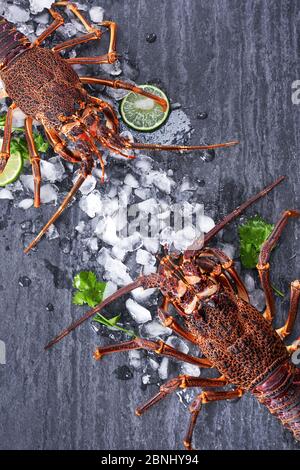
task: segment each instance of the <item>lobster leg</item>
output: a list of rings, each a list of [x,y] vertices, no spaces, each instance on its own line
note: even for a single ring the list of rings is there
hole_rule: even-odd
[[[89,34],[66,41],[55,47],[53,50],[59,51],[91,40],[100,39],[103,33],[99,30],[93,27],[89,21],[84,16],[79,10],[76,5],[67,1],[58,1],[51,6],[56,7],[64,7],[69,9],[85,27]],[[117,58],[116,47],[116,35],[117,27],[116,23],[109,21],[104,21],[99,24],[110,30],[110,40],[108,53],[104,55],[93,57],[78,57],[67,59],[65,60],[72,64],[92,64],[111,63],[115,62]]]
[[[181,388],[182,389],[196,387],[221,387],[226,385],[227,381],[224,377],[220,377],[215,379],[209,378],[202,378],[184,375],[181,375],[177,377],[170,380],[161,386],[159,392],[143,405],[137,408],[136,411],[137,416],[140,416],[151,407],[160,401],[171,393]]]
[[[119,129],[119,123],[118,118],[112,106],[107,102],[105,102],[98,98],[89,95],[89,99],[98,110],[104,113],[105,116],[109,123],[107,127],[111,127],[114,131],[116,133],[118,133]]]
[[[210,361],[200,358],[194,357],[190,355],[183,353],[168,345],[161,340],[157,341],[151,341],[137,337],[130,341],[98,348],[95,351],[93,355],[94,359],[98,360],[102,358],[103,356],[114,353],[132,350],[143,349],[154,352],[160,355],[174,358],[184,362],[207,368],[211,367]]]
[[[193,433],[197,420],[199,414],[201,410],[203,404],[216,401],[236,399],[241,397],[244,393],[242,389],[236,389],[229,391],[205,391],[198,395],[192,403],[189,408],[191,415],[188,430],[186,436],[184,440],[184,445],[187,450],[193,450],[191,445]]]
[[[79,78],[83,83],[92,84],[99,84],[118,89],[125,89],[131,91],[135,93],[149,98],[155,101],[166,111],[167,105],[166,101],[162,98],[156,95],[147,92],[137,86],[130,83],[125,82],[121,80],[99,79],[98,78],[88,77],[83,76]]]
[[[283,339],[289,335],[291,333],[294,326],[298,310],[300,298],[300,284],[299,280],[294,280],[291,284],[290,309],[289,307],[288,317],[286,322],[284,326],[276,330],[280,337]]]
[[[13,103],[8,109],[8,110],[4,127],[4,132],[2,146],[0,154],[0,174],[2,173],[6,165],[8,160],[10,157],[10,145],[11,141],[12,125],[13,112],[16,107],[17,106]]]
[[[87,176],[80,174],[69,193],[68,194],[58,209],[45,225],[39,233],[32,242],[28,245],[24,251],[25,254],[28,254],[31,249],[36,245],[47,231],[52,224],[57,220],[68,205],[75,195],[79,188],[84,182]]]
[[[230,275],[233,280],[238,292],[239,297],[249,303],[249,296],[247,291],[243,283],[234,267],[234,261],[230,258],[224,253],[220,250],[216,248],[210,248],[203,252],[204,257],[207,254],[211,254],[216,257],[219,262],[220,260],[222,270],[226,272]]]
[[[264,243],[261,248],[258,261],[257,267],[259,274],[261,285],[265,293],[266,299],[266,309],[264,313],[264,317],[268,320],[272,322],[275,315],[275,306],[273,290],[271,285],[270,278],[270,266],[269,261],[271,252],[276,245],[290,217],[300,217],[300,212],[293,210],[289,210],[284,212],[275,226],[272,232],[268,238]]]
[[[59,154],[62,158],[71,163],[81,163],[81,160],[82,161],[80,157],[76,155],[68,149],[65,142],[60,138],[58,134],[54,129],[50,129],[44,128],[47,137],[52,146],[55,153]]]
[[[158,315],[162,324],[166,327],[170,328],[173,331],[183,338],[193,343],[198,345],[196,338],[188,331],[183,328],[173,317],[173,316],[168,314],[168,307],[170,303],[167,298],[164,298],[164,300],[162,306],[158,308]],[[206,360],[209,362],[211,361]]]
[[[41,181],[40,162],[40,158],[35,145],[33,136],[33,132],[32,123],[33,121],[31,117],[26,117],[25,122],[25,134],[28,148],[30,157],[30,161],[32,166],[32,170],[34,181],[34,207],[38,208],[40,205],[40,191]]]
[[[36,40],[34,41],[33,46],[38,46],[48,37],[61,26],[64,24],[64,19],[60,14],[60,13],[51,8],[48,10],[54,19],[54,20]]]

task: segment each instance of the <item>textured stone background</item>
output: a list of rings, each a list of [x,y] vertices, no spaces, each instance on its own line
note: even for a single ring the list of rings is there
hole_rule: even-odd
[[[138,64],[140,70],[139,83],[160,79],[163,87],[174,101],[180,102],[192,121],[195,129],[191,142],[197,143],[197,134],[212,142],[234,138],[242,140],[238,149],[222,152],[212,163],[202,164],[196,156],[159,156],[162,167],[173,167],[177,180],[192,173],[207,183],[199,192],[207,212],[218,218],[237,205],[245,198],[280,174],[288,174],[288,181],[257,206],[257,210],[271,221],[275,221],[284,208],[300,207],[298,142],[300,137],[299,108],[291,103],[291,83],[299,77],[299,17],[298,2],[290,0],[220,0],[216,1],[194,0],[92,0],[89,4],[100,4],[106,9],[107,17],[114,18],[119,25],[118,50],[129,54],[130,59]],[[126,358],[119,355],[96,364],[90,355],[98,340],[87,324],[49,353],[42,352],[45,342],[79,313],[70,305],[71,290],[55,287],[54,280],[61,286],[69,287],[69,278],[82,266],[78,256],[61,254],[55,242],[44,241],[37,252],[27,257],[23,255],[20,223],[34,214],[26,215],[7,201],[1,201],[0,244],[0,338],[7,343],[7,366],[0,365],[0,449],[179,449],[187,426],[188,414],[175,397],[170,398],[142,418],[134,417],[134,407],[155,392],[154,386],[145,392],[140,389],[140,374],[136,372],[131,381],[118,381],[113,373],[117,366],[126,362]],[[248,396],[236,403],[217,403],[205,407],[199,420],[195,437],[198,449],[300,449],[292,438],[267,411]],[[274,284],[287,293],[290,281],[299,275],[299,224],[292,221],[272,259]],[[79,208],[75,203],[59,223],[60,234],[70,232],[79,219]],[[278,326],[287,315],[288,297],[278,301]],[[20,287],[17,280],[25,274],[33,281],[29,288]],[[157,41],[150,45],[144,39],[151,31],[157,33]],[[40,208],[44,221],[53,212],[53,206]],[[210,117],[203,121],[195,119],[198,111],[207,111]],[[47,260],[60,269],[53,276]],[[55,307],[54,312],[46,312],[46,306],[50,301]]]

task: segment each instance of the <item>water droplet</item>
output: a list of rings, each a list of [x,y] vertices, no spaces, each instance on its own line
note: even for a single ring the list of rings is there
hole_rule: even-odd
[[[53,304],[49,303],[48,303],[46,307],[46,310],[50,312],[53,312],[54,311],[54,307]]]
[[[202,120],[206,119],[208,117],[208,113],[206,112],[199,112],[196,117],[198,118],[196,119]]]
[[[32,281],[31,280],[31,279],[26,276],[21,276],[18,281],[20,286],[23,287],[28,287],[30,286]]]
[[[26,230],[31,231],[32,229],[32,221],[30,220],[26,220],[28,221],[23,221],[20,225],[22,230]]]
[[[65,254],[69,254],[71,251],[71,243],[70,239],[66,238],[63,238],[60,243],[60,247],[63,253]]]
[[[201,157],[200,157],[202,161],[206,162],[210,162],[214,160],[215,156],[215,154],[214,150],[207,150],[202,153]]]
[[[149,43],[154,43],[156,41],[157,37],[157,35],[155,33],[151,33],[146,36],[146,41]]]
[[[117,379],[122,380],[129,380],[133,378],[133,373],[130,368],[126,365],[125,365],[117,367],[114,371],[113,371],[116,376]]]

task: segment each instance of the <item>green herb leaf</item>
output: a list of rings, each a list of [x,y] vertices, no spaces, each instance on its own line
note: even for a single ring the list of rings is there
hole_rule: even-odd
[[[136,335],[134,331],[130,330],[128,330],[118,325],[118,323],[122,315],[118,315],[114,317],[109,319],[98,313],[93,319],[93,321],[95,321],[106,326],[106,327],[111,328],[117,329],[126,333],[130,336],[136,337]]]
[[[49,148],[49,144],[48,142],[44,140],[43,136],[39,133],[34,133],[34,140],[36,147],[37,151],[41,153],[46,153]]]
[[[29,159],[29,154],[26,140],[24,135],[17,135],[12,138],[11,143],[11,148],[10,146],[11,153],[20,153],[23,159]],[[49,142],[45,141],[43,137],[40,133],[34,132],[34,140],[36,148],[39,153],[45,153],[49,147]],[[6,114],[2,114],[0,117],[0,128],[4,129],[5,125],[6,118]],[[12,132],[24,133],[24,128],[14,127]]]
[[[97,305],[103,300],[103,294],[107,283],[102,282],[98,282],[95,273],[88,271],[82,271],[75,276],[73,282],[73,287],[78,290],[73,297],[73,303],[79,305],[88,304],[91,308]]]
[[[103,295],[106,287],[106,283],[98,281],[96,274],[90,271],[81,271],[80,273],[76,274],[73,280],[73,287],[78,290],[74,294],[72,300],[73,304],[78,305],[83,305],[87,304],[91,307],[94,307],[100,303],[103,299]],[[118,324],[122,315],[118,315],[109,319],[99,313],[92,320],[100,323],[109,328],[114,328],[122,331],[126,333],[131,336],[137,336],[134,332],[126,329],[118,325]]]
[[[241,261],[244,267],[249,268],[255,268],[258,261],[258,257],[260,249],[265,240],[267,239],[274,227],[273,225],[266,222],[260,216],[256,216],[251,218],[244,224],[240,226],[238,230],[239,234],[240,244],[240,255]]]
[[[272,284],[272,288],[277,295],[283,298],[285,295],[285,294],[278,289],[273,285]]]

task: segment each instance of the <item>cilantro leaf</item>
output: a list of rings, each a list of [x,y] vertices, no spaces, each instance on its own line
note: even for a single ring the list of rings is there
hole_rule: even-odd
[[[240,244],[240,256],[242,264],[246,268],[255,268],[258,261],[258,257],[261,246],[268,237],[272,231],[275,226],[264,221],[260,216],[256,216],[251,218],[242,225],[240,225],[238,230],[239,234]]]

